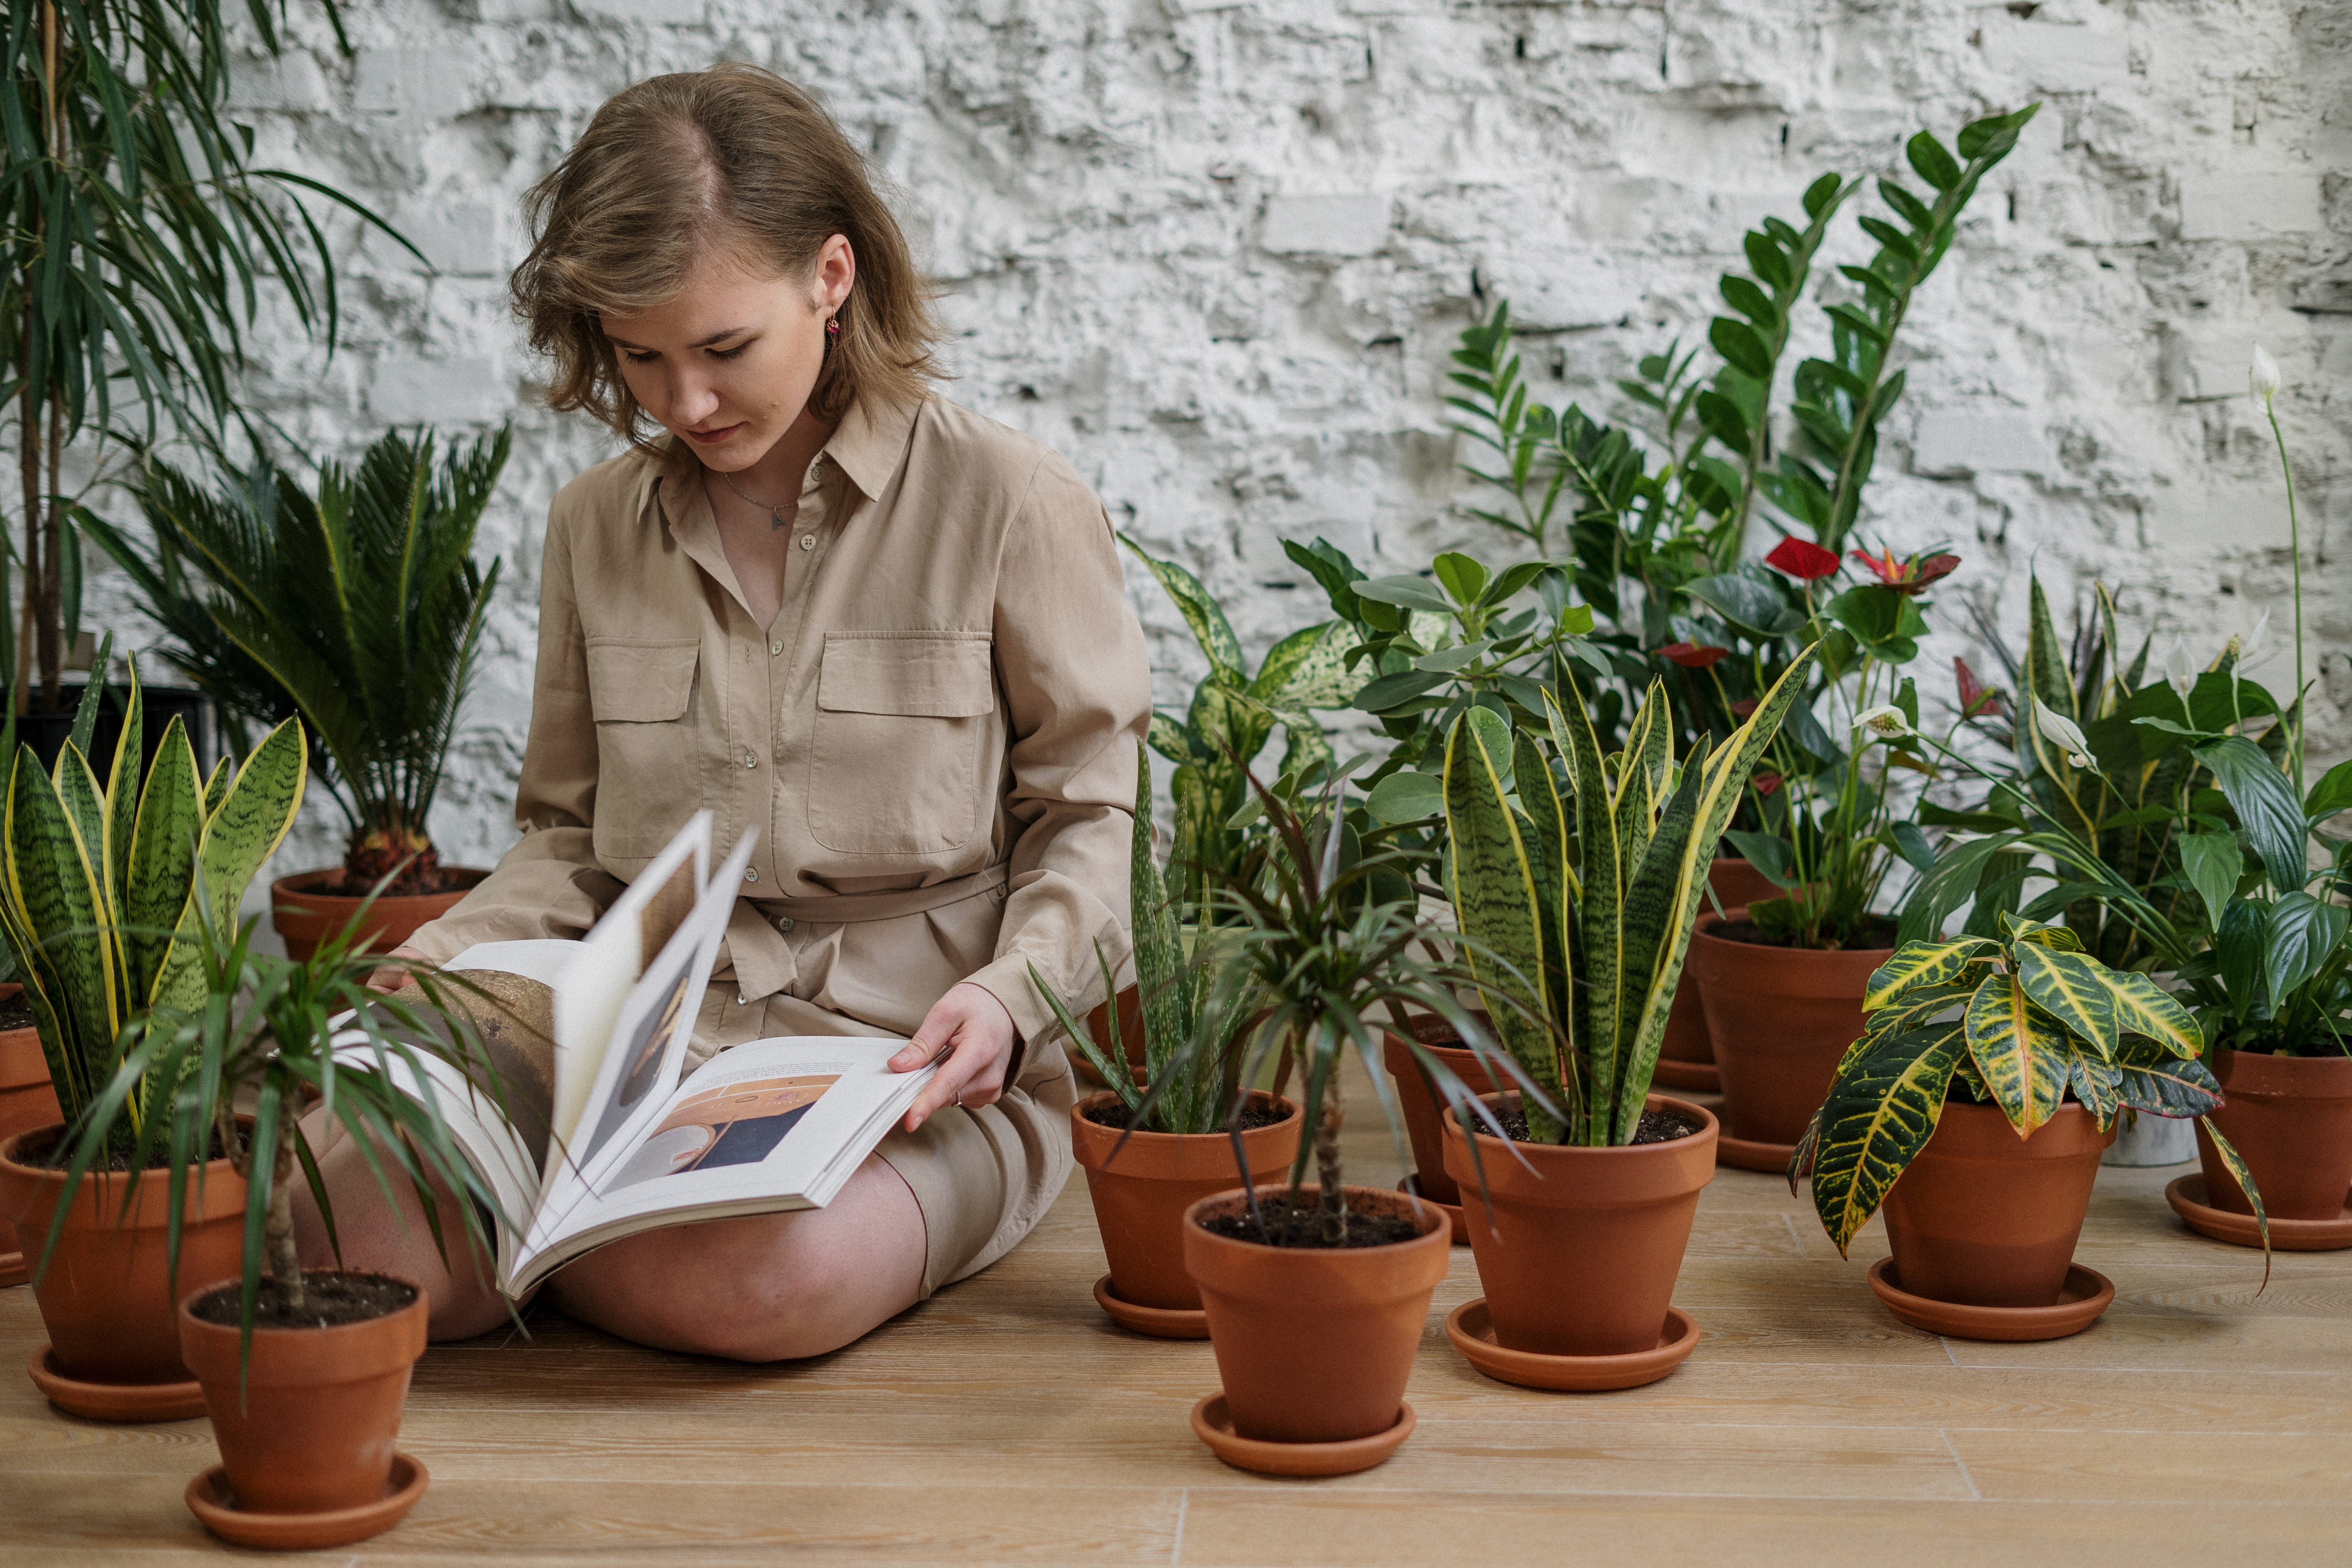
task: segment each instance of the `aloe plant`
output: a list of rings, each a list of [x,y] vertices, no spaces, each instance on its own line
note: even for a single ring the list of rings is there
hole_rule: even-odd
[[[1865,1032],[1844,1054],[1825,1102],[1798,1144],[1788,1168],[1791,1187],[1810,1164],[1815,1210],[1842,1255],[1931,1136],[1948,1096],[1997,1105],[2022,1139],[2051,1121],[2070,1094],[2106,1130],[2123,1109],[2169,1118],[2198,1116],[2268,1233],[2254,1180],[2235,1151],[2203,1114],[2222,1103],[2220,1085],[2199,1059],[2204,1037],[2187,1009],[2143,973],[2112,969],[2085,952],[2073,930],[2003,914],[1999,936],[1906,943],[1871,979],[1864,997]]]
[[[0,816],[0,926],[35,1019],[54,1089],[69,1125],[88,1122],[114,1068],[117,1037],[135,1016],[155,1006],[189,1006],[203,994],[202,942],[231,931],[245,889],[291,827],[308,767],[300,724],[281,723],[238,765],[225,759],[205,780],[179,717],[171,719],[144,779],[136,776],[143,749],[140,688],[133,662],[121,734],[102,784],[86,758],[102,688],[92,684],[53,768],[45,771],[29,745],[17,749]],[[93,1127],[120,1142],[137,1136],[163,1085],[127,1098],[128,1123]]]
[[[1129,1130],[1177,1134],[1210,1133],[1223,1125],[1238,1100],[1238,1059],[1234,1050],[1188,1053],[1184,1045],[1197,1036],[1231,1046],[1250,997],[1246,989],[1218,994],[1204,957],[1187,960],[1181,927],[1200,922],[1191,900],[1172,895],[1153,852],[1151,779],[1144,747],[1138,745],[1139,776],[1131,839],[1130,917],[1144,1034],[1145,1087],[1134,1083],[1121,1031],[1115,971],[1098,945],[1096,950],[1106,995],[1111,997],[1106,1042],[1097,1042],[1032,963],[1031,979],[1070,1040],[1129,1112]]]
[[[1638,1128],[1716,847],[1750,773],[1801,690],[1814,652],[1807,648],[1780,677],[1741,728],[1711,752],[1705,742],[1678,763],[1674,754],[1675,720],[1663,685],[1654,684],[1630,726],[1624,752],[1604,760],[1580,691],[1570,677],[1545,695],[1549,736],[1512,729],[1490,709],[1472,707],[1448,735],[1444,784],[1453,897],[1471,967],[1501,1043],[1558,1113],[1530,1100],[1525,1109],[1531,1138],[1543,1143],[1631,1144]]]
[[[152,554],[97,519],[84,522],[92,538],[129,573],[158,623],[179,629],[184,647],[165,655],[233,714],[269,722],[291,706],[306,719],[331,768],[325,777],[349,823],[343,892],[361,894],[397,871],[391,893],[439,891],[438,856],[426,826],[501,563],[476,564],[471,544],[509,451],[510,431],[437,455],[433,436],[389,433],[367,450],[355,469],[323,467],[315,495],[266,464],[226,475],[217,493],[164,464],[152,465],[140,499],[157,543]]]

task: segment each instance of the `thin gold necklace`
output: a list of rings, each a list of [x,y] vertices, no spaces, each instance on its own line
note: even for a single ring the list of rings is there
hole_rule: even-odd
[[[724,471],[713,470],[718,472],[726,487],[739,498],[754,506],[767,508],[771,512],[771,531],[781,531],[786,524],[781,513],[781,503],[765,501],[749,495],[734,483],[730,474]]]

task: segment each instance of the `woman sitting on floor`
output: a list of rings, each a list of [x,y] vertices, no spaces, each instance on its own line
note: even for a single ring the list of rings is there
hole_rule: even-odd
[[[697,809],[712,808],[722,844],[755,826],[761,835],[695,1029],[693,1058],[776,1035],[910,1035],[893,1069],[940,1060],[940,1073],[828,1208],[660,1229],[611,1244],[565,1268],[547,1287],[565,1313],[644,1344],[760,1362],[829,1352],[1005,1253],[1039,1220],[1067,1178],[1073,1078],[1028,966],[1069,997],[1101,1000],[1096,948],[1122,952],[1137,744],[1149,719],[1149,672],[1105,512],[1090,489],[1050,449],[937,395],[929,291],[855,150],[810,97],[764,70],[733,65],[645,81],[611,100],[529,199],[536,242],[511,287],[535,347],[553,358],[552,406],[590,411],[631,445],[561,490],[546,527],[533,711],[516,805],[522,838],[484,883],[400,952],[437,963],[482,941],[579,936]],[[359,1149],[335,1143],[320,1152],[349,1265],[424,1281],[436,1339],[487,1332],[508,1307],[468,1258],[445,1268],[418,1212],[394,1215]],[[306,1203],[305,1264],[323,1266],[332,1249]]]

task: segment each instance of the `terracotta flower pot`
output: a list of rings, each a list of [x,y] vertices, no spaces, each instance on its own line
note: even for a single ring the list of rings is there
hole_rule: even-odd
[[[1672,1005],[1661,1046],[1656,1081],[1672,1087],[1712,1092],[1720,1089],[1714,1051],[1697,987],[1686,961]],[[1780,891],[1745,858],[1719,857],[1712,861],[1708,880],[1717,900],[1727,910],[1774,897]]]
[[[168,1268],[169,1172],[149,1171],[131,1177],[102,1172],[87,1175],[74,1194],[64,1231],[35,1292],[59,1373],[94,1384],[146,1384],[185,1382],[174,1313],[184,1290],[239,1275],[247,1183],[225,1159],[189,1173],[184,1197],[182,1243],[176,1280]],[[52,1129],[20,1134],[0,1145],[0,1214],[14,1219],[32,1258],[37,1259],[64,1191],[65,1174],[19,1163],[18,1146],[50,1135]],[[130,1215],[122,1218],[125,1180],[134,1183]]]
[[[1391,1033],[1385,1037],[1384,1064],[1396,1083],[1399,1101],[1414,1158],[1416,1182],[1420,1194],[1440,1204],[1457,1206],[1461,1200],[1454,1180],[1446,1171],[1441,1102],[1430,1079],[1403,1042]],[[1416,1039],[1461,1079],[1472,1093],[1485,1095],[1499,1089],[1471,1051],[1454,1043],[1460,1037],[1444,1020],[1431,1016],[1414,1022]]]
[[[1280,1248],[1214,1235],[1201,1221],[1244,1212],[1245,1196],[1239,1189],[1200,1200],[1188,1211],[1183,1230],[1185,1265],[1200,1289],[1234,1428],[1244,1437],[1271,1442],[1334,1443],[1366,1437],[1393,1427],[1435,1287],[1446,1276],[1451,1228],[1438,1210],[1391,1191],[1349,1185],[1344,1190],[1352,1211],[1408,1216],[1420,1227],[1414,1239],[1386,1246],[1337,1249]],[[1257,1189],[1261,1204],[1281,1197],[1288,1189],[1277,1184]]]
[[[1118,1103],[1116,1096],[1103,1091],[1078,1102],[1072,1110],[1073,1155],[1085,1171],[1116,1294],[1121,1300],[1151,1309],[1190,1310],[1202,1307],[1200,1292],[1185,1268],[1182,1217],[1198,1200],[1233,1189],[1237,1177],[1233,1140],[1224,1132],[1182,1135],[1145,1131],[1129,1134],[1090,1120],[1089,1110]],[[1295,1103],[1261,1093],[1252,1095],[1253,1105],[1278,1109],[1285,1120],[1241,1133],[1253,1185],[1286,1181],[1299,1143],[1301,1118]]]
[[[320,891],[323,886],[341,886],[342,875],[340,867],[278,879],[271,884],[273,928],[284,941],[289,957],[298,962],[309,958],[326,936],[341,929],[365,900],[362,897]],[[381,897],[375,901],[366,931],[373,938],[373,951],[387,953],[403,943],[419,928],[446,914],[490,873],[483,869],[444,867],[445,874],[461,880],[460,886],[439,893]]]
[[[1825,1099],[1837,1064],[1848,1046],[1864,1033],[1862,1001],[1869,975],[1892,957],[1892,948],[1828,952],[1745,943],[1713,934],[1724,918],[1709,911],[1698,917],[1685,969],[1697,982],[1725,1100],[1722,1114],[1726,1137],[1755,1144],[1792,1145]],[[1730,919],[1745,918],[1745,906],[1727,910]]]
[[[1930,1140],[1889,1191],[1883,1205],[1900,1288],[1911,1295],[1984,1308],[2046,1308],[2057,1303],[2086,1213],[2102,1152],[2114,1140],[2082,1106],[2070,1102],[2029,1138],[2021,1139],[1999,1107],[1947,1101]]]
[[[2212,1052],[2208,1064],[2222,1086],[2226,1101],[2210,1118],[2247,1163],[2271,1218],[2294,1220],[2336,1220],[2344,1213],[2352,1184],[2352,1057],[2285,1057],[2221,1049]],[[2236,1214],[2252,1215],[2252,1206],[2200,1126],[2197,1136],[2209,1205]]]
[[[59,1123],[63,1117],[50,1082],[47,1060],[36,1027],[0,1030],[0,1142],[19,1133]],[[22,1242],[5,1214],[0,1214],[0,1289],[25,1283],[29,1277],[30,1261],[22,1256]],[[21,995],[22,986],[15,983],[0,984],[0,1005]]]
[[[178,1309],[179,1352],[202,1385],[231,1492],[240,1511],[268,1514],[319,1514],[359,1508],[385,1497],[411,1370],[426,1348],[427,1300],[420,1289],[405,1307],[375,1319],[322,1328],[257,1327],[240,1398],[238,1328],[202,1321],[193,1310],[209,1289],[192,1292]]]
[[[1570,1147],[1506,1142],[1482,1131],[1475,1133],[1484,1178],[1472,1161],[1472,1146],[1457,1119],[1444,1121],[1446,1166],[1458,1186],[1496,1341],[1506,1350],[1569,1356],[1623,1355],[1657,1347],[1702,1191],[1715,1174],[1717,1119],[1696,1105],[1653,1094],[1646,1109],[1675,1111],[1698,1124],[1698,1131],[1671,1142],[1629,1146]],[[1516,1093],[1486,1097],[1498,1109],[1517,1104]]]

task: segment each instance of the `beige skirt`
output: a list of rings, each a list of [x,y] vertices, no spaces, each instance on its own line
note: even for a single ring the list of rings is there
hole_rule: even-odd
[[[919,913],[845,925],[799,921],[781,933],[748,902],[740,905],[698,1015],[691,1049],[692,1066],[736,1045],[779,1036],[911,1036],[940,995],[992,959],[1002,892]],[[979,1110],[951,1106],[933,1115],[914,1134],[894,1128],[875,1151],[906,1184],[921,1210],[927,1235],[922,1295],[978,1272],[1018,1244],[1059,1195],[1072,1170],[1069,1112],[1076,1094],[1074,1076],[1059,1040],[1027,1043],[1000,1100]]]

